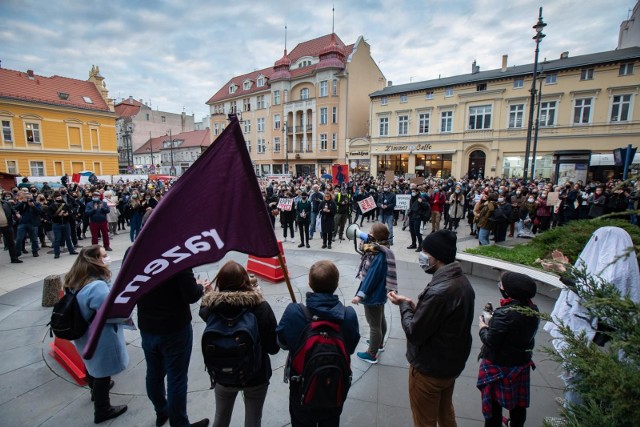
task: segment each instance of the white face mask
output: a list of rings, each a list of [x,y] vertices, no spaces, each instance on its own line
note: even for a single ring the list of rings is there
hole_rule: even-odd
[[[109,266],[111,263],[112,262],[110,257],[108,256],[106,256],[102,258],[102,260],[104,264],[104,265]]]
[[[534,199],[533,198],[529,198],[528,201],[530,203],[534,202]]]
[[[429,257],[423,252],[421,251],[419,254],[418,258],[418,262],[421,267],[426,274],[431,267]]]

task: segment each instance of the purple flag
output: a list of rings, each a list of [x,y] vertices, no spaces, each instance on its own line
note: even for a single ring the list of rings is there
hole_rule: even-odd
[[[176,182],[155,208],[129,251],[107,299],[101,307],[90,327],[90,335],[82,356],[88,359],[92,357],[104,323],[108,319],[129,317],[139,299],[159,284],[185,269],[217,261],[233,250],[261,257],[276,257],[279,252],[277,241],[246,146],[238,120],[234,115],[230,124],[215,141]]]

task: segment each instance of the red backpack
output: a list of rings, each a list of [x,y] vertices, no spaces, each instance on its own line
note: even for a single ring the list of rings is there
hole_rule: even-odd
[[[303,332],[297,351],[289,356],[285,373],[285,382],[289,379],[292,383],[291,396],[299,400],[301,406],[313,409],[322,409],[342,407],[351,384],[352,376],[350,365],[350,357],[347,353],[339,322],[323,320],[312,314],[306,306],[299,304],[308,322]]]

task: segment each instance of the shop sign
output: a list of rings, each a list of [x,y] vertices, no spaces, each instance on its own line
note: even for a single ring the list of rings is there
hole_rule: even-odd
[[[349,157],[351,158],[360,157],[369,157],[369,151],[367,150],[361,150],[359,151],[353,151],[349,153]]]
[[[422,144],[392,145],[387,145],[381,150],[378,152],[391,152],[404,151],[408,152],[413,151],[425,151],[432,150],[432,144],[426,143],[420,143]],[[377,147],[380,148],[382,147]]]

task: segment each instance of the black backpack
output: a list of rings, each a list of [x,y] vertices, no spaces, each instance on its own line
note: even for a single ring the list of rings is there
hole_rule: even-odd
[[[74,340],[83,336],[86,332],[90,323],[82,316],[80,308],[77,301],[77,293],[65,288],[65,294],[58,302],[54,304],[51,319],[48,325],[50,328],[50,335],[53,334],[59,338],[67,340]]]
[[[342,407],[351,384],[352,376],[350,365],[350,357],[346,349],[341,331],[340,324],[334,321],[322,320],[312,314],[305,305],[299,304],[308,322],[303,332],[296,352],[288,358],[285,373],[285,381],[290,380],[292,384],[291,389],[291,396],[300,402],[301,406],[311,409],[325,409]]]
[[[237,316],[228,318],[218,313],[212,313],[209,317],[202,338],[202,350],[206,369],[210,375],[213,387],[216,383],[232,387],[244,387],[248,381],[252,380],[262,367],[263,358],[262,349],[257,320],[255,314],[244,308]]]

